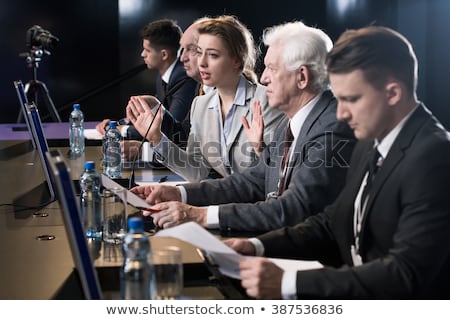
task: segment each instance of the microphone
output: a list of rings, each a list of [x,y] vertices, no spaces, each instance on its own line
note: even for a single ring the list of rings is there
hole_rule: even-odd
[[[135,179],[135,163],[141,151],[143,144],[146,140],[146,137],[150,130],[153,124],[156,117],[157,117],[162,105],[160,101],[157,106],[157,108],[153,118],[148,127],[145,134],[144,134],[142,139],[139,145],[137,152],[134,157],[132,162],[131,173],[129,178],[129,182],[128,187],[130,189],[135,186],[136,186]]]
[[[128,188],[130,189],[135,186],[136,186],[135,179],[135,163],[144,143],[146,139],[146,137],[151,128],[156,116],[157,116],[161,106],[161,101],[157,106],[157,111],[156,109],[155,115],[148,127],[146,132],[141,141],[139,145],[138,150],[133,159],[132,164],[131,171],[132,169],[129,179],[129,184]],[[163,100],[163,103],[168,101],[167,100],[167,96],[168,97],[172,95],[181,88],[184,83],[189,79],[185,78],[180,80],[171,87],[168,91]]]

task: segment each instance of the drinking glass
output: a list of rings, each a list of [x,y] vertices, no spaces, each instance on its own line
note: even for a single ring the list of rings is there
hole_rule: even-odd
[[[153,250],[150,259],[153,270],[153,278],[154,288],[153,299],[164,300],[171,300],[179,298],[181,295],[183,287],[183,275],[182,252],[180,248],[175,246],[170,246],[159,249]]]
[[[122,187],[116,187],[114,188],[108,188],[102,191],[102,214],[103,240],[104,242],[117,244],[122,242],[126,232],[127,205],[126,194],[126,189]]]

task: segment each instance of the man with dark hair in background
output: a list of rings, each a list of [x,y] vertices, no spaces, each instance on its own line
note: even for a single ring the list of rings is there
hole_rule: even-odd
[[[182,33],[181,28],[177,25],[175,21],[168,19],[162,19],[149,22],[141,31],[142,43],[143,49],[141,55],[148,69],[154,69],[158,71],[156,82],[156,96],[162,103],[164,107],[164,112],[169,114],[163,118],[162,129],[165,133],[173,138],[177,143],[182,145],[187,140],[187,134],[181,125],[181,121],[189,114],[189,110],[193,99],[196,95],[197,82],[187,75],[182,62],[178,59],[178,55]],[[123,125],[119,127],[123,137],[128,139],[141,140],[141,135],[135,130],[133,126]],[[126,159],[132,160],[133,156],[128,156],[131,152],[125,151],[132,148],[137,148],[136,144],[141,143],[136,141],[125,141],[124,146],[124,155]],[[97,125],[96,129],[103,135],[110,119],[106,119]]]

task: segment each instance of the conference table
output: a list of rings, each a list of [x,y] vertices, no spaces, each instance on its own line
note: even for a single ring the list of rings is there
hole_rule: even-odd
[[[30,140],[10,140],[0,139],[0,168],[3,177],[0,192],[0,255],[2,262],[0,266],[0,299],[83,299],[83,295],[77,275],[64,224],[61,210],[58,201],[51,201],[43,207],[38,206],[47,201],[48,195],[44,174],[38,153],[33,147]],[[212,266],[207,264],[198,248],[174,238],[150,236],[151,244],[153,248],[169,245],[179,246],[183,253],[184,279],[185,286],[183,296],[194,299],[243,299],[247,297],[236,281],[223,276]],[[88,242],[89,246],[104,294],[104,299],[119,299],[119,273],[122,262],[121,246],[108,244],[101,241]],[[77,180],[83,170],[84,162],[90,160],[95,161],[97,170],[101,167],[101,146],[97,143],[88,143],[84,154],[76,158],[70,156],[67,139],[48,139],[50,149],[57,149],[62,153],[71,171],[72,179]],[[150,174],[152,169],[137,169],[135,173],[137,177]],[[124,170],[122,176],[125,180],[129,177],[131,170]],[[131,208],[130,212],[138,214],[137,209]],[[157,174],[165,173],[159,169]]]

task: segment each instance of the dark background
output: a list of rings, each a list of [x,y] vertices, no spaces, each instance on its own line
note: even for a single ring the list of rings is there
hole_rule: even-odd
[[[19,106],[13,84],[13,80],[21,80],[25,83],[32,79],[32,70],[19,54],[29,50],[25,44],[25,36],[28,29],[37,23],[60,39],[59,45],[51,51],[51,56],[44,56],[37,70],[37,79],[45,83],[63,121],[67,119],[73,102],[79,102],[87,121],[96,121],[108,117],[117,119],[122,117],[129,96],[135,94],[154,93],[155,71],[142,71],[110,88],[91,95],[92,93],[136,69],[142,62],[140,55],[143,44],[138,32],[147,23],[158,18],[173,18],[184,29],[195,19],[205,15],[214,16],[222,14],[234,14],[249,27],[258,43],[265,27],[288,21],[299,20],[322,29],[334,40],[346,29],[374,24],[392,27],[407,36],[415,48],[419,61],[419,97],[449,129],[450,127],[450,113],[445,106],[450,99],[450,92],[447,77],[450,72],[450,40],[448,36],[450,28],[450,0],[279,0],[273,1],[249,0],[208,1],[200,0],[93,0],[62,1],[41,0],[16,0],[0,2],[0,37],[1,41],[0,60],[0,123],[16,122],[19,111]],[[39,105],[41,115],[44,121],[50,121],[45,105]]]

